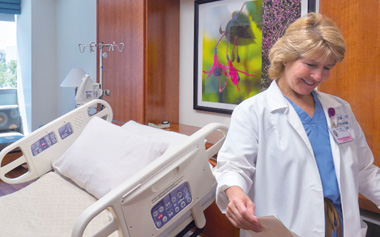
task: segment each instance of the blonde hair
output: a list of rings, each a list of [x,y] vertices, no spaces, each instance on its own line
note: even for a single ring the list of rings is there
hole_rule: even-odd
[[[334,22],[329,18],[318,13],[309,13],[290,24],[285,33],[273,46],[269,52],[270,68],[269,66],[268,74],[271,79],[277,79],[281,77],[285,68],[284,63],[295,61],[302,57],[312,58],[315,57],[319,57],[322,61],[332,57],[339,63],[343,60],[346,49],[344,39]]]

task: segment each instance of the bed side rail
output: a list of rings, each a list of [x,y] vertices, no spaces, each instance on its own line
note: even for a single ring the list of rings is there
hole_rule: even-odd
[[[59,158],[76,139],[80,134],[90,119],[94,116],[99,116],[110,122],[112,121],[113,115],[111,107],[105,100],[95,99],[52,121],[23,138],[3,149],[0,153],[0,178],[5,182],[12,184],[26,182],[35,179],[44,174],[52,169],[51,163],[55,160]],[[26,164],[29,171],[17,177],[7,177],[7,174],[18,167]],[[3,160],[6,155],[15,151],[20,151],[21,156],[3,166]]]
[[[117,230],[123,236],[175,236],[177,230],[181,230],[193,220],[198,228],[204,228],[206,220],[203,211],[212,201],[205,206],[201,206],[201,201],[206,195],[215,191],[216,181],[212,173],[208,159],[216,155],[225,139],[227,131],[227,126],[221,124],[213,123],[207,125],[189,137],[190,138],[176,148],[169,151],[146,167],[135,175],[123,183],[85,210],[78,219],[72,232],[72,236],[77,237],[82,236],[88,224],[98,215],[103,211],[107,209],[111,210],[114,218],[108,225],[103,227],[95,236],[107,236]],[[167,223],[162,222],[162,226],[154,216],[154,212],[159,209],[161,203],[171,195],[181,189],[182,190],[190,190],[190,195],[188,195],[186,200],[190,200],[183,209],[169,219]],[[206,150],[205,143],[207,136],[218,130],[222,135],[219,140]],[[184,215],[190,216],[182,222]],[[180,225],[173,229],[173,223]],[[181,223],[176,223],[181,217]]]

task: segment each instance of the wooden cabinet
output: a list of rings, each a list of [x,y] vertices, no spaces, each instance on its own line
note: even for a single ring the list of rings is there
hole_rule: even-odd
[[[378,64],[380,56],[380,2],[377,0],[355,1],[337,0],[333,1],[325,0],[320,0],[320,13],[327,15],[335,21],[340,29],[345,39],[347,48],[345,59],[332,70],[330,78],[319,87],[319,90],[325,92],[336,95],[346,100],[351,104],[353,111],[365,134],[368,143],[374,154],[376,166],[380,166],[380,128],[379,124],[380,120],[380,68]],[[360,204],[362,208],[380,213],[379,209],[365,198],[360,198]]]
[[[117,44],[121,42],[125,44],[123,51],[120,54],[117,50],[108,53],[108,57],[103,59],[103,89],[110,89],[110,95],[102,98],[110,103],[114,112],[114,120],[123,122],[134,120],[141,123],[153,122],[157,123],[167,120],[177,124],[179,120],[179,21],[180,0],[97,0],[97,41],[107,44],[115,42]]]

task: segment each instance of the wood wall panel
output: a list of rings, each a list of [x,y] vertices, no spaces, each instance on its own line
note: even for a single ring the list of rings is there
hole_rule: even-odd
[[[332,70],[330,79],[319,87],[319,90],[336,95],[346,100],[351,104],[353,111],[365,134],[368,143],[374,154],[376,165],[380,166],[380,87],[380,66],[378,65],[380,61],[380,4],[378,0],[355,1],[337,0],[320,0],[320,13],[327,15],[335,21],[340,29],[346,41],[347,49],[345,59]],[[379,212],[377,208],[371,211]]]
[[[179,15],[180,1],[176,0],[149,0],[147,7],[147,64],[147,82],[146,121],[151,122],[158,123],[164,120],[168,120],[174,123],[179,123],[179,19]]]
[[[157,123],[166,120],[173,122],[179,122],[179,0],[97,0],[97,41],[105,43],[118,43],[123,42],[125,46],[123,52],[108,52],[108,58],[103,59],[103,89],[110,89],[110,96],[104,96],[103,99],[110,103],[114,112],[114,119],[123,122],[134,120],[141,123],[153,122]]]
[[[145,6],[144,1],[124,0],[97,0],[97,28],[98,42],[109,43],[118,43],[122,42],[125,44],[124,49],[120,54],[117,50],[109,53],[107,58],[103,59],[103,89],[110,89],[110,96],[103,97],[106,101],[110,103],[114,112],[114,119],[120,121],[127,121],[132,119],[139,122],[144,122],[144,53],[144,38],[145,34],[144,21],[144,16]]]

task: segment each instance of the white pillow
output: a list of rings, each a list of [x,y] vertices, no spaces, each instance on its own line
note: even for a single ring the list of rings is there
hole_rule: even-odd
[[[94,117],[86,126],[83,131],[77,139],[68,149],[53,165],[54,169],[66,177],[73,181],[82,188],[96,197],[100,198],[164,153],[168,146],[168,144],[164,142],[148,138],[141,135],[132,133],[100,118]]]
[[[188,136],[186,135],[171,131],[164,130],[159,128],[156,128],[145,125],[143,125],[132,120],[130,120],[121,127],[126,130],[133,133],[142,135],[150,138],[168,143],[171,147],[173,147],[188,138]]]

